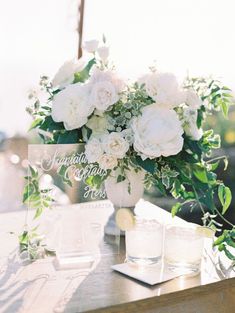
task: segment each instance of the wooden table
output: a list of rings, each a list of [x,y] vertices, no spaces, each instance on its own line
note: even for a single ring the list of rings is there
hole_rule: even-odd
[[[25,266],[18,257],[17,248],[17,238],[8,231],[18,232],[24,222],[25,212],[20,212],[2,213],[0,217],[0,313],[53,313],[66,312],[70,313],[81,312],[121,312],[125,313],[132,312],[139,313],[143,312],[156,313],[235,313],[235,284],[234,271],[225,274],[213,264],[209,257],[203,260],[202,274],[192,277],[180,277],[153,287],[148,286],[111,270],[110,265],[124,262],[124,247],[122,246],[120,255],[116,255],[103,257],[92,272],[84,270],[56,270],[53,263],[53,258],[42,259]]]

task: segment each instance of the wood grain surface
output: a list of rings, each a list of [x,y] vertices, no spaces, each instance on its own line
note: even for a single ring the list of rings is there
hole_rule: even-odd
[[[18,258],[17,237],[9,233],[9,228],[17,233],[20,229],[24,222],[24,212],[0,214],[0,313],[53,313],[66,312],[70,313],[87,312],[120,312],[127,313],[131,312],[140,313],[144,312],[153,313],[235,313],[235,285],[234,270],[222,271],[209,256],[204,258],[201,273],[195,276],[182,276],[165,283],[151,287],[113,271],[109,266],[125,261],[124,244],[122,240],[120,255],[103,256],[90,273],[88,270],[56,270],[53,258],[42,259],[32,263],[25,264]]]

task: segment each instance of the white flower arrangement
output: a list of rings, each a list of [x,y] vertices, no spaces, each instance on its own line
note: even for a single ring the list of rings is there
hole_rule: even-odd
[[[132,124],[131,122],[134,135],[134,149],[141,157],[144,160],[148,158],[151,159],[157,158],[162,156],[166,157],[178,154],[182,150],[184,141],[182,136],[184,132],[181,123],[177,114],[174,110],[168,108],[160,107],[155,103],[148,106],[144,107],[142,111],[142,115],[134,118]]]
[[[100,46],[98,41],[94,40],[84,44],[84,48],[90,56],[89,61],[84,64],[84,60],[66,62],[59,70],[51,83],[47,77],[42,77],[41,85],[49,94],[48,104],[41,105],[37,98],[33,107],[27,110],[35,117],[31,128],[38,128],[45,143],[84,143],[87,162],[96,164],[102,169],[106,171],[105,179],[118,169],[121,174],[117,178],[117,182],[125,180],[130,169],[137,171],[144,170],[146,187],[154,185],[164,194],[170,193],[173,197],[183,199],[172,208],[173,216],[186,204],[192,207],[198,204],[204,215],[204,223],[215,229],[217,225],[213,216],[225,214],[231,202],[231,192],[217,177],[214,172],[218,160],[208,159],[214,149],[220,147],[220,138],[211,130],[203,131],[203,124],[208,114],[221,110],[227,117],[229,105],[233,102],[230,89],[224,86],[218,80],[199,78],[186,79],[181,87],[172,73],[160,73],[155,68],[132,83],[127,83],[119,77],[115,68],[109,59],[109,48],[105,42]],[[222,207],[221,213],[214,201],[214,194],[218,194]],[[102,178],[97,176],[95,188],[103,184]],[[226,246],[222,239],[223,247],[219,242],[221,250],[228,254]],[[225,236],[235,236],[233,229]]]

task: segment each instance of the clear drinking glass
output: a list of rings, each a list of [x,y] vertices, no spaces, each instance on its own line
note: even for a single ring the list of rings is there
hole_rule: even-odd
[[[167,264],[169,268],[176,271],[191,272],[191,271],[196,272],[200,271],[200,268],[203,251],[204,245],[204,237],[198,232],[196,227],[173,225],[167,225],[165,229],[165,236],[164,257]]]
[[[163,231],[163,226],[155,220],[148,220],[136,217],[135,218],[135,222],[134,227],[130,230],[126,231],[125,237],[126,243],[126,258],[127,262],[135,263],[141,265],[149,265],[158,263],[161,259],[162,255]]]

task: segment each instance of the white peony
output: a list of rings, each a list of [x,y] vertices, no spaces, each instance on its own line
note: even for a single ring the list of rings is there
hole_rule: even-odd
[[[72,59],[72,60],[66,62],[61,66],[56,74],[53,79],[52,82],[53,87],[58,87],[63,88],[73,82],[74,78],[74,73],[82,71],[84,69],[86,62],[85,64],[85,59],[81,59],[77,60],[76,59]]]
[[[118,158],[123,158],[128,150],[129,149],[129,145],[127,141],[122,137],[121,133],[115,132],[113,132],[108,135],[104,137],[103,144],[104,149],[107,154],[112,155]]]
[[[117,102],[120,98],[119,93],[123,90],[124,86],[123,81],[118,78],[115,72],[109,71],[102,71],[97,68],[93,68],[91,72],[91,77],[89,82],[91,86],[91,91],[90,102],[94,105],[96,109],[102,112],[106,111],[109,107]]]
[[[89,115],[93,112],[94,108],[89,101],[89,97],[90,89],[88,85],[82,85],[79,83],[71,85],[68,86],[60,92],[55,95],[52,104],[52,117],[55,122],[63,122],[66,130],[70,130],[74,129],[79,128],[85,124],[86,124]]]
[[[185,101],[185,93],[180,89],[176,78],[173,74],[169,73],[159,73],[153,72],[142,77],[139,81],[140,84],[144,84],[146,91],[149,96],[155,100],[156,104],[163,107],[171,109],[177,106]]]
[[[202,129],[197,127],[197,119],[198,113],[196,109],[186,108],[184,110],[184,128],[186,135],[190,137],[193,140],[200,140],[203,134],[203,133]]]
[[[186,101],[185,101],[190,108],[194,109],[198,109],[200,108],[202,104],[202,100],[201,99],[195,91],[191,89],[190,89],[186,91]]]
[[[102,156],[104,151],[103,150],[102,145],[99,139],[93,138],[88,141],[88,142],[85,146],[85,154],[89,163],[93,163],[98,161],[101,156]]]
[[[178,117],[175,111],[170,109],[160,108],[157,104],[153,104],[146,107],[142,110],[142,115],[133,119],[132,126],[134,137],[134,148],[141,156],[143,160],[147,158],[151,159],[162,156],[166,157],[172,155],[176,155],[182,150],[183,146],[183,129],[180,122]]]
[[[105,46],[101,46],[103,47],[99,47],[97,50],[99,56],[101,60],[102,60],[105,64],[109,56],[109,47]]]
[[[99,43],[99,41],[97,40],[91,40],[89,41],[85,41],[84,46],[83,44],[83,49],[89,53],[93,53],[97,50]]]
[[[101,168],[105,170],[112,169],[114,169],[118,164],[118,162],[116,157],[112,155],[104,154],[99,158],[98,162],[100,167]]]

